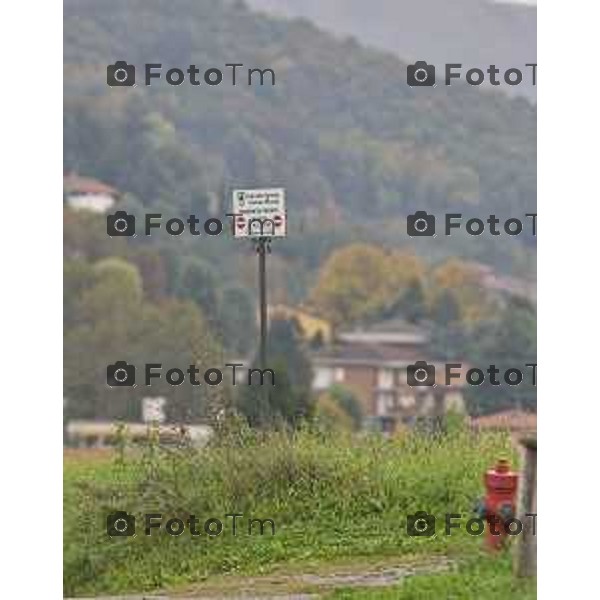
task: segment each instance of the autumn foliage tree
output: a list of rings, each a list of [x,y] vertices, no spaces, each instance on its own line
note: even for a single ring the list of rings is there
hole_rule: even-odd
[[[475,266],[456,258],[450,258],[435,268],[431,275],[431,285],[433,293],[432,305],[433,313],[439,316],[445,314],[451,314],[452,318],[468,325],[473,324],[490,317],[493,313],[495,307],[492,297],[482,284],[480,274]]]
[[[366,244],[352,244],[333,252],[320,270],[316,284],[310,295],[310,303],[321,314],[327,318],[335,325],[353,323],[375,315],[391,305],[416,282],[420,282],[424,276],[424,267],[420,259],[414,255],[398,252],[389,252],[377,246]]]

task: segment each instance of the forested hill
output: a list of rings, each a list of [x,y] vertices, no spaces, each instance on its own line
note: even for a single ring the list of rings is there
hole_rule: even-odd
[[[440,65],[447,62],[478,66],[494,64],[505,69],[537,61],[536,37],[537,23],[537,10],[535,6],[502,0],[368,0],[260,0],[248,0],[251,6],[274,14],[308,18],[321,27],[342,35],[353,35],[362,43],[394,52],[400,58],[408,61],[423,60]],[[492,89],[524,95],[534,101],[536,87],[526,83],[516,87],[505,86]]]
[[[138,197],[143,204],[199,211],[210,198],[223,198],[224,190],[236,185],[284,184],[296,212],[301,206],[309,221],[312,213],[324,221],[398,218],[419,208],[436,210],[465,208],[503,215],[526,213],[535,207],[536,110],[524,100],[486,94],[462,84],[412,89],[406,85],[405,64],[390,54],[364,48],[352,40],[339,40],[303,20],[286,21],[253,12],[242,3],[222,0],[119,0],[95,1],[65,0],[65,130],[64,147],[65,169],[91,175]],[[146,62],[161,62],[166,68],[196,65],[202,70],[237,62],[247,67],[274,68],[277,85],[231,85],[224,80],[220,86],[170,86],[163,80],[151,87],[111,88],[106,84],[106,65],[121,59],[140,67]]]

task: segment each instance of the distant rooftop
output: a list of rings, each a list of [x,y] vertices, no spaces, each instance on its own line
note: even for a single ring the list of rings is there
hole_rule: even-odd
[[[417,334],[422,334],[424,333],[423,329],[404,320],[399,318],[393,318],[380,321],[361,329],[370,332],[385,332]]]
[[[337,336],[340,341],[345,342],[373,343],[380,344],[411,344],[421,345],[426,344],[430,338],[424,330],[401,319],[388,319],[371,325],[340,332]]]
[[[91,177],[86,177],[71,173],[71,174],[64,176],[63,183],[64,192],[67,194],[100,194],[112,196],[118,196],[119,194],[118,190]]]
[[[535,432],[537,428],[537,415],[534,413],[530,413],[516,409],[512,409],[484,416],[471,418],[471,423],[474,428],[482,430],[485,429],[504,429],[512,431],[529,432]]]
[[[413,348],[403,348],[388,344],[373,344],[343,343],[317,352],[312,355],[314,364],[327,364],[375,366],[387,365],[391,367],[398,367],[405,366],[423,358]]]

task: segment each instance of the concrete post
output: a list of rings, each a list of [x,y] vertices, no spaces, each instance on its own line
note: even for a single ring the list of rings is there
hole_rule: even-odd
[[[537,569],[537,495],[536,491],[537,481],[537,438],[527,438],[520,441],[524,454],[524,464],[519,495],[518,517],[523,524],[522,534],[517,537],[514,564],[515,574],[520,577],[535,577]]]

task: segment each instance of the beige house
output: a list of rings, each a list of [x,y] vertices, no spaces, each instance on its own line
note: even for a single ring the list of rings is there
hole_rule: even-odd
[[[464,402],[462,393],[463,379],[454,380],[452,385],[444,385],[436,379],[436,386],[410,386],[407,377],[408,367],[419,361],[427,361],[428,365],[435,367],[436,374],[443,371],[443,366],[429,359],[428,336],[424,331],[401,321],[393,320],[380,323],[365,329],[359,329],[338,334],[332,346],[314,354],[312,360],[314,374],[313,389],[316,393],[323,392],[337,383],[353,391],[361,403],[364,415],[375,427],[384,431],[394,431],[399,427],[412,425],[420,419],[430,419],[442,416],[450,410],[464,412]]]

